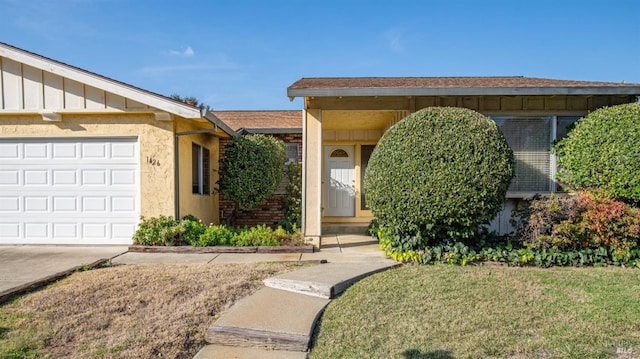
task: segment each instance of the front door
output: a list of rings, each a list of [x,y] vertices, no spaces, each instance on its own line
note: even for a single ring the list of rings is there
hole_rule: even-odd
[[[353,145],[349,146],[341,145],[337,146],[325,146],[325,155],[324,153],[325,164],[324,189],[325,187],[324,204],[324,215],[329,217],[336,216],[340,216],[351,217],[355,216],[355,151]]]

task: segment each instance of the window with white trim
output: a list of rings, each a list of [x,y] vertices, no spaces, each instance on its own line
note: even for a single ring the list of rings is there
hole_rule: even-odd
[[[508,143],[514,151],[515,162],[515,176],[509,188],[509,192],[543,193],[548,192],[555,192],[557,188],[555,180],[556,166],[555,156],[551,150],[554,143],[566,135],[567,131],[580,116],[546,116],[534,117],[512,116],[491,117],[503,133]]]
[[[210,152],[207,148],[192,142],[192,193],[196,194],[207,195],[210,193]]]

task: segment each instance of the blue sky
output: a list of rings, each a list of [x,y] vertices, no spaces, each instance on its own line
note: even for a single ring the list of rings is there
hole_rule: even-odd
[[[301,99],[290,102],[286,95],[286,88],[301,77],[348,76],[474,76],[515,75],[564,79],[640,83],[640,0],[476,0],[443,1],[375,0],[364,1],[334,0],[315,1],[269,0],[160,1],[140,0],[0,0],[0,41],[164,95],[177,94],[196,97],[216,110],[302,109]]]

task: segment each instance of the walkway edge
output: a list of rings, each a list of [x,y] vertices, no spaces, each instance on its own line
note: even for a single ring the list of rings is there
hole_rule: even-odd
[[[67,270],[59,272],[31,282],[0,292],[0,304],[4,303],[13,297],[27,293],[36,290],[66,277],[84,268],[93,269],[101,266],[111,260],[108,258],[103,258],[87,265],[76,266]]]

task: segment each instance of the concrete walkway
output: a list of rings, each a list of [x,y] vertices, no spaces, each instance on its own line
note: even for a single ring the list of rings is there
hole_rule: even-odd
[[[13,296],[42,286],[59,279],[84,266],[95,266],[128,251],[126,246],[92,246],[88,247],[68,246],[19,246],[0,246],[0,303]]]
[[[267,279],[264,288],[238,302],[218,319],[207,332],[208,345],[196,355],[196,359],[217,358],[306,358],[315,324],[327,304],[354,282],[370,274],[396,266],[396,262],[384,258],[376,240],[366,235],[323,235],[321,251],[312,253],[286,253],[282,254],[242,253],[187,254],[181,253],[148,253],[128,252],[125,246],[0,246],[0,303],[15,295],[37,288],[61,278],[84,266],[96,266],[109,261],[114,265],[208,263],[245,263],[287,261],[311,261],[324,263]]]
[[[201,350],[193,359],[226,358],[306,358],[316,323],[323,311],[330,301],[349,287],[353,283],[368,275],[396,266],[398,263],[384,258],[376,241],[369,237],[357,235],[333,235],[323,237],[322,251],[311,254],[301,254],[301,260],[327,260],[325,263],[263,280],[266,286],[250,296],[242,299],[221,316],[208,330],[206,338],[210,344]]]

